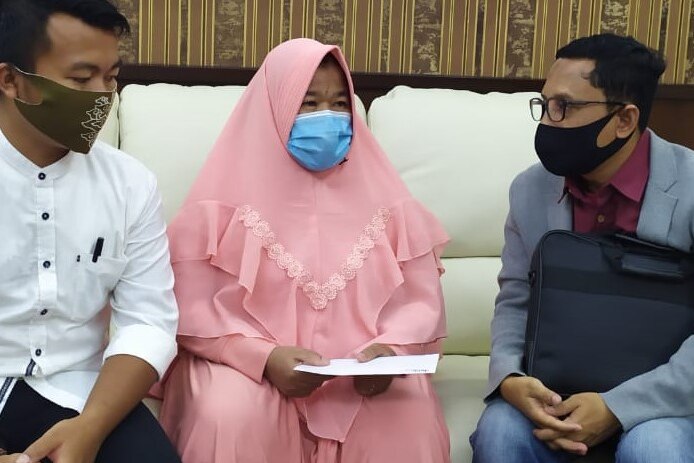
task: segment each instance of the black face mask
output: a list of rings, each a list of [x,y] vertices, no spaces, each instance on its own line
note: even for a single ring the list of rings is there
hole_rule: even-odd
[[[573,128],[563,128],[542,124],[538,125],[535,138],[535,148],[540,161],[547,170],[555,175],[567,177],[576,177],[591,172],[622,148],[626,144],[630,137],[622,138],[617,138],[606,146],[602,147],[597,146],[597,137],[615,114],[614,112],[590,124]]]

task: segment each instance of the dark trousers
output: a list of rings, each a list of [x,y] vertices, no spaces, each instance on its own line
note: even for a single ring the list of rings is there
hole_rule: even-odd
[[[181,461],[172,445],[153,415],[143,404],[139,404],[112,432],[103,443],[96,458],[96,463],[180,463]],[[4,448],[9,454],[20,453],[58,422],[79,415],[76,411],[61,407],[44,398],[27,385],[24,381],[18,380],[14,387],[0,416],[0,448]]]

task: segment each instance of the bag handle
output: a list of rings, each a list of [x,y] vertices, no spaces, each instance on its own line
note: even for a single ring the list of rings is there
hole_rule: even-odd
[[[683,267],[682,262],[667,261],[646,256],[631,254],[625,254],[621,260],[621,269],[623,272],[642,276],[680,282],[685,280],[687,273]]]
[[[620,272],[635,275],[672,281],[681,282],[691,273],[691,269],[687,262],[670,249],[648,243],[624,235],[614,235],[619,239],[623,239],[628,243],[641,245],[648,249],[648,253],[632,252],[620,243],[612,246],[606,245],[601,246],[603,252],[614,267]]]

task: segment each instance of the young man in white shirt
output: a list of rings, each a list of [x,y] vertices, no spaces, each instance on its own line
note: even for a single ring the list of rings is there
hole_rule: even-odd
[[[120,37],[129,31],[127,20],[106,0],[1,0],[0,5],[0,443],[0,463],[51,461],[57,463],[181,462],[156,421],[141,402],[150,387],[165,371],[176,352],[175,335],[178,317],[160,197],[153,174],[134,159],[96,139],[113,103],[120,64],[118,46]]]

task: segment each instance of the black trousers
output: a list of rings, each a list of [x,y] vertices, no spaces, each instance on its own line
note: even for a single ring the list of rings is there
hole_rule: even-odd
[[[180,458],[152,413],[143,404],[139,404],[113,431],[104,442],[97,456],[95,463],[181,463]],[[79,415],[76,411],[61,407],[39,395],[22,380],[18,380],[14,387],[0,416],[0,448],[4,448],[9,454],[20,453],[58,422]]]

